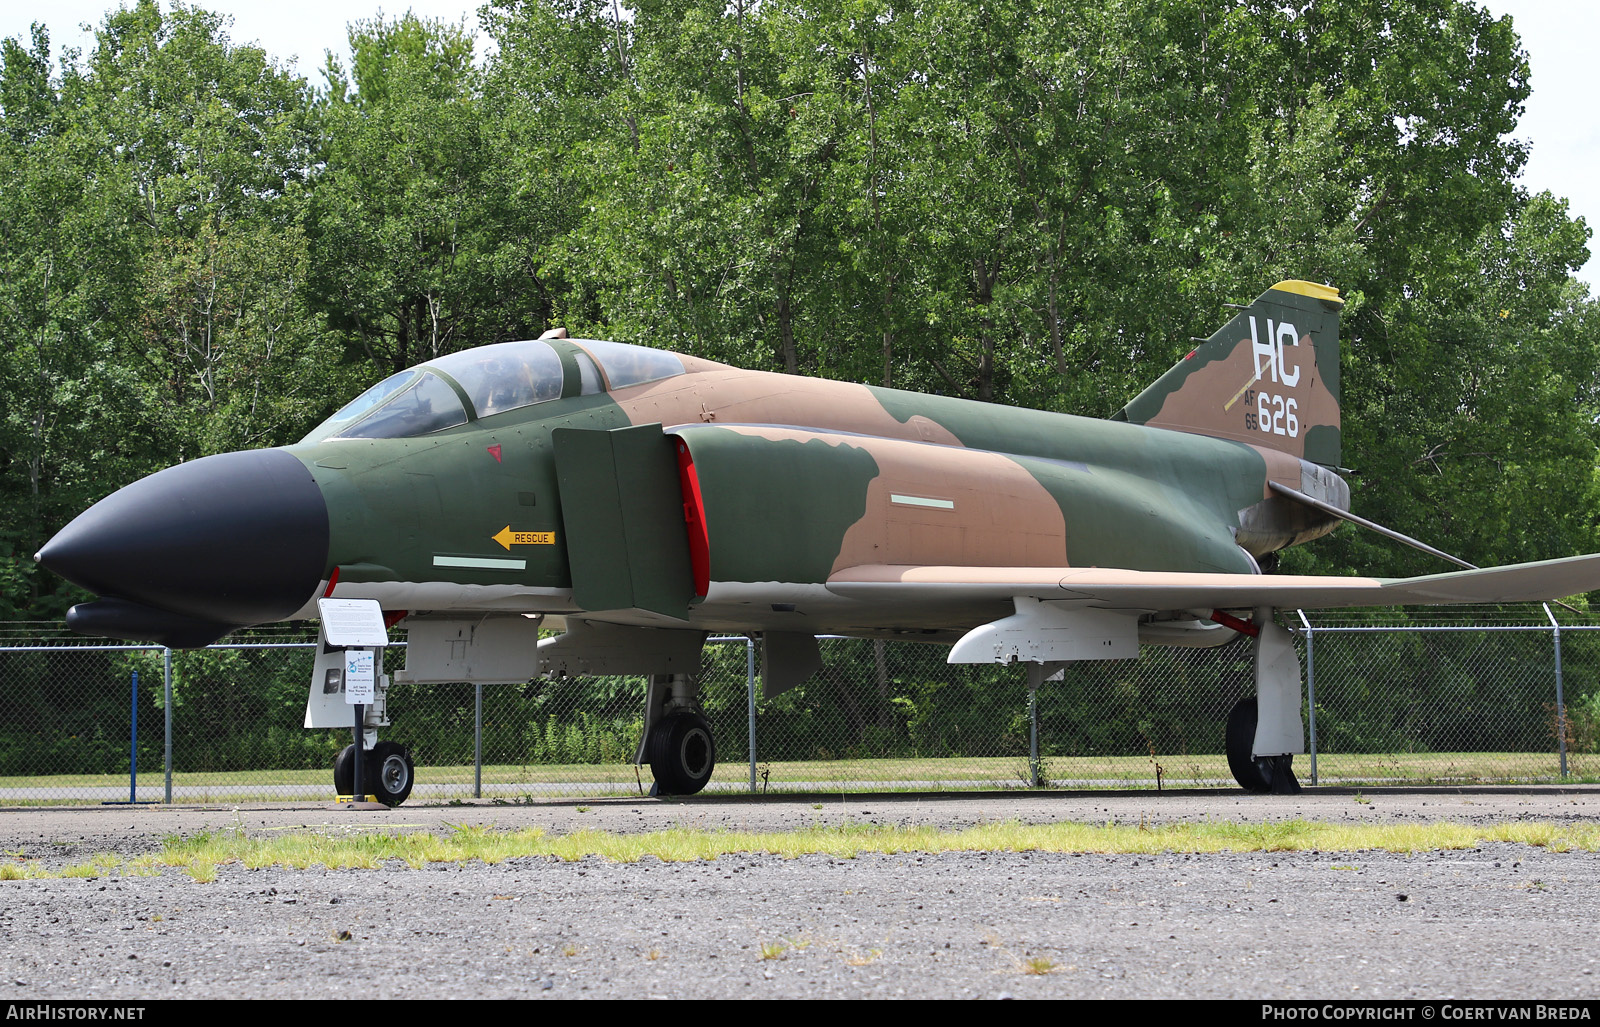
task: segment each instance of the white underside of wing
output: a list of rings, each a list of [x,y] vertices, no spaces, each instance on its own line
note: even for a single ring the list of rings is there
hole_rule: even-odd
[[[1042,599],[1074,601],[1090,607],[1123,610],[1238,609],[1268,606],[1280,608],[1320,608],[1544,601],[1600,589],[1600,553],[1548,561],[1400,579],[1353,577],[1164,572],[1087,567],[985,567],[866,565],[844,569],[829,578],[828,590],[856,600],[888,599],[938,601],[1026,596]]]

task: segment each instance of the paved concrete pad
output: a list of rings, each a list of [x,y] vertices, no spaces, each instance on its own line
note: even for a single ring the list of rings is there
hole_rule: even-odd
[[[984,997],[1392,999],[1529,998],[1570,1003],[1595,999],[1600,958],[1600,856],[1494,843],[1463,851],[1404,854],[1369,852],[1088,855],[1033,853],[865,854],[855,859],[738,854],[706,862],[515,859],[500,863],[337,871],[221,866],[209,884],[170,868],[150,878],[115,872],[91,879],[0,881],[0,970],[11,998],[314,997],[415,998],[542,997]],[[456,825],[643,831],[675,826],[777,830],[815,824],[927,824],[951,829],[994,820],[1143,823],[1304,818],[1338,823],[1572,821],[1600,819],[1600,788],[1320,791],[1297,797],[1250,797],[1224,792],[905,795],[552,801],[513,805],[474,803],[361,812],[316,805],[0,808],[0,848],[59,867],[107,850],[129,855],[157,850],[164,836],[212,830],[447,830]]]

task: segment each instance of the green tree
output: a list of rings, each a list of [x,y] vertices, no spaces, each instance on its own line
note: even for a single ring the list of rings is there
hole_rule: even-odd
[[[260,48],[232,44],[222,17],[176,3],[166,16],[150,0],[111,14],[100,31],[86,71],[89,114],[107,136],[131,235],[129,264],[118,271],[132,307],[116,323],[120,354],[141,379],[146,407],[159,414],[169,446],[165,461],[246,445],[288,441],[307,419],[292,403],[261,404],[257,384],[270,374],[279,388],[296,383],[287,371],[316,334],[297,296],[304,277],[304,249],[297,226],[297,204],[311,164],[309,92],[303,80],[277,67]],[[239,390],[255,401],[237,401]]]
[[[548,300],[534,287],[516,246],[505,243],[518,219],[505,199],[507,188],[493,169],[484,130],[480,75],[472,63],[472,36],[464,27],[407,15],[393,22],[380,18],[353,23],[349,36],[354,58],[349,73],[330,57],[327,92],[320,107],[325,165],[313,188],[308,222],[312,256],[310,296],[365,377],[376,377],[466,347],[538,333],[548,313]]]
[[[83,82],[77,75],[53,78],[47,32],[35,24],[30,48],[11,38],[2,42],[0,161],[9,169],[6,186],[0,190],[0,406],[1,524],[0,616],[54,615],[64,609],[53,579],[36,573],[31,557],[50,530],[96,496],[105,456],[114,467],[121,460],[106,452],[117,407],[130,399],[130,383],[112,359],[114,335],[106,329],[96,268],[117,258],[120,240],[104,229],[115,208],[94,186],[106,173],[103,138],[80,118]]]
[[[221,17],[177,4],[166,14],[149,0],[107,15],[87,60],[52,69],[46,33],[36,28],[31,47],[5,40],[0,142],[10,175],[1,196],[0,301],[7,311],[0,371],[7,397],[0,440],[9,473],[0,489],[7,516],[5,604],[57,613],[73,594],[62,582],[35,578],[28,556],[55,528],[94,500],[146,472],[208,452],[290,440],[305,428],[320,381],[316,326],[300,300],[304,258],[294,205],[309,166],[308,91],[258,49],[231,45]]]

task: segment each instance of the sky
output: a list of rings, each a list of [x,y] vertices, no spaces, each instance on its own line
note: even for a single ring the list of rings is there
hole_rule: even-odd
[[[277,0],[186,0],[186,4],[234,18],[229,34],[234,43],[257,43],[271,56],[285,62],[297,57],[297,71],[321,85],[320,72],[327,49],[348,59],[346,27],[350,21],[371,18],[381,10],[392,18],[410,10],[420,16],[458,23],[465,17],[467,25],[476,30],[478,2],[447,0]],[[63,47],[76,46],[86,51],[93,45],[93,32],[79,32],[80,23],[100,24],[108,11],[120,6],[135,6],[132,0],[55,0],[43,5],[34,0],[0,0],[0,37],[20,36],[26,40],[33,21],[42,21],[50,30],[52,52],[58,54]],[[487,37],[480,37],[479,54],[488,42]],[[163,9],[170,9],[170,0],[161,0]]]
[[[1600,5],[1588,0],[1483,0],[1495,15],[1511,15],[1532,63],[1532,92],[1515,138],[1531,143],[1531,154],[1520,181],[1530,192],[1549,191],[1570,201],[1570,211],[1595,228],[1600,221],[1600,109],[1591,100],[1594,54],[1600,41]],[[254,42],[283,62],[295,59],[298,71],[319,84],[324,51],[330,50],[347,59],[346,23],[377,14],[383,0],[201,0],[198,6],[232,16],[231,38],[236,42]],[[42,19],[49,28],[54,54],[72,45],[88,51],[94,36],[78,30],[80,23],[99,23],[117,0],[51,0],[47,9],[33,0],[0,0],[0,35],[27,38],[31,21]],[[409,9],[422,16],[476,26],[477,3],[447,0],[392,0],[385,12],[393,17]],[[1579,275],[1599,296],[1600,259],[1592,258]],[[1600,250],[1600,241],[1590,240],[1591,251]],[[480,54],[489,42],[480,35]]]

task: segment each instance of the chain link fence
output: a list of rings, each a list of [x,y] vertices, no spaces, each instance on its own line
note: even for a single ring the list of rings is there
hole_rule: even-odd
[[[1213,649],[1145,648],[1140,660],[1074,663],[1031,696],[1021,666],[950,666],[940,645],[823,638],[824,669],[804,684],[772,700],[759,697],[759,639],[713,638],[704,649],[700,699],[718,742],[718,769],[708,790],[764,792],[1058,787],[1234,787],[1222,746],[1225,720],[1235,701],[1253,691],[1251,648],[1244,639]],[[302,635],[266,635],[186,653],[145,646],[85,645],[41,637],[43,625],[12,625],[0,642],[0,802],[227,802],[332,798],[331,764],[350,732],[302,728],[316,640]],[[1302,781],[1319,784],[1492,783],[1589,780],[1600,775],[1600,624],[1534,609],[1283,616],[1298,637],[1306,676],[1308,754],[1295,760]],[[506,799],[642,793],[652,781],[631,762],[643,725],[644,681],[633,677],[594,677],[503,685],[395,685],[389,689],[390,738],[409,746],[418,767],[413,802],[484,796]],[[386,653],[389,669],[403,665],[403,647]]]

